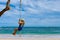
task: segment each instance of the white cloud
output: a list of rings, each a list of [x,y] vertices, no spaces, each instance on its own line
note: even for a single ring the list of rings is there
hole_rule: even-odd
[[[53,0],[49,1],[39,1],[38,4],[39,6],[45,8],[49,10],[58,11],[60,11],[60,1],[56,0],[58,1],[54,1]]]
[[[53,11],[60,11],[60,5],[59,4],[60,4],[60,1],[53,1],[51,0],[51,1],[48,1],[48,0],[22,0],[22,6],[23,6],[24,11],[23,10],[21,14],[22,14],[22,16],[25,20],[26,21],[26,25],[38,25],[41,26],[42,25],[43,26],[43,25],[47,25],[48,26],[48,25],[58,25],[60,23],[60,19],[59,18],[56,18],[56,16],[52,15],[52,13]],[[0,23],[3,23],[5,21],[5,23],[15,23],[16,25],[17,21],[18,21],[20,15],[20,8],[19,8],[20,5],[19,4],[20,4],[19,2],[20,2],[20,0],[11,0],[11,2],[10,3],[11,5],[14,5],[15,7],[13,7],[11,6],[11,10],[10,10],[4,13],[4,15],[0,18]],[[3,6],[5,6],[5,5],[0,5],[1,7],[0,9],[5,8]],[[7,0],[5,1],[5,0],[0,0],[1,2],[6,2]],[[51,14],[51,15],[47,15],[47,14]],[[9,20],[10,22],[7,21]],[[52,18],[54,18],[52,19]],[[13,19],[15,19],[13,20]],[[52,16],[51,15],[52,15]],[[32,16],[32,17],[31,16]],[[11,21],[10,21],[11,20]],[[11,25],[12,25],[12,24]]]

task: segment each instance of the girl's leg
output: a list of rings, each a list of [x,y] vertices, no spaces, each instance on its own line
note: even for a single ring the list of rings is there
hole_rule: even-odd
[[[16,35],[16,33],[18,30],[18,28],[17,28],[15,29],[14,30],[13,35]]]

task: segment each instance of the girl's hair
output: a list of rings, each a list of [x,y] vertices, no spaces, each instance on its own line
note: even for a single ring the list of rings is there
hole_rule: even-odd
[[[22,19],[20,19],[18,20],[24,22],[24,20]]]

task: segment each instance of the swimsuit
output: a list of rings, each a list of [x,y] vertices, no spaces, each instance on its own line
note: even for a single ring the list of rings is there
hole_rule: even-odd
[[[24,26],[19,25],[18,30],[19,31],[21,31],[23,27]]]

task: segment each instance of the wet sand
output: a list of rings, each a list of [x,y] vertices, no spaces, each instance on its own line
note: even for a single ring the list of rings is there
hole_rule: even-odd
[[[60,34],[56,35],[51,34],[47,35],[48,34],[44,35],[33,35],[29,34],[19,35],[14,36],[10,34],[0,34],[0,40],[60,40]]]

